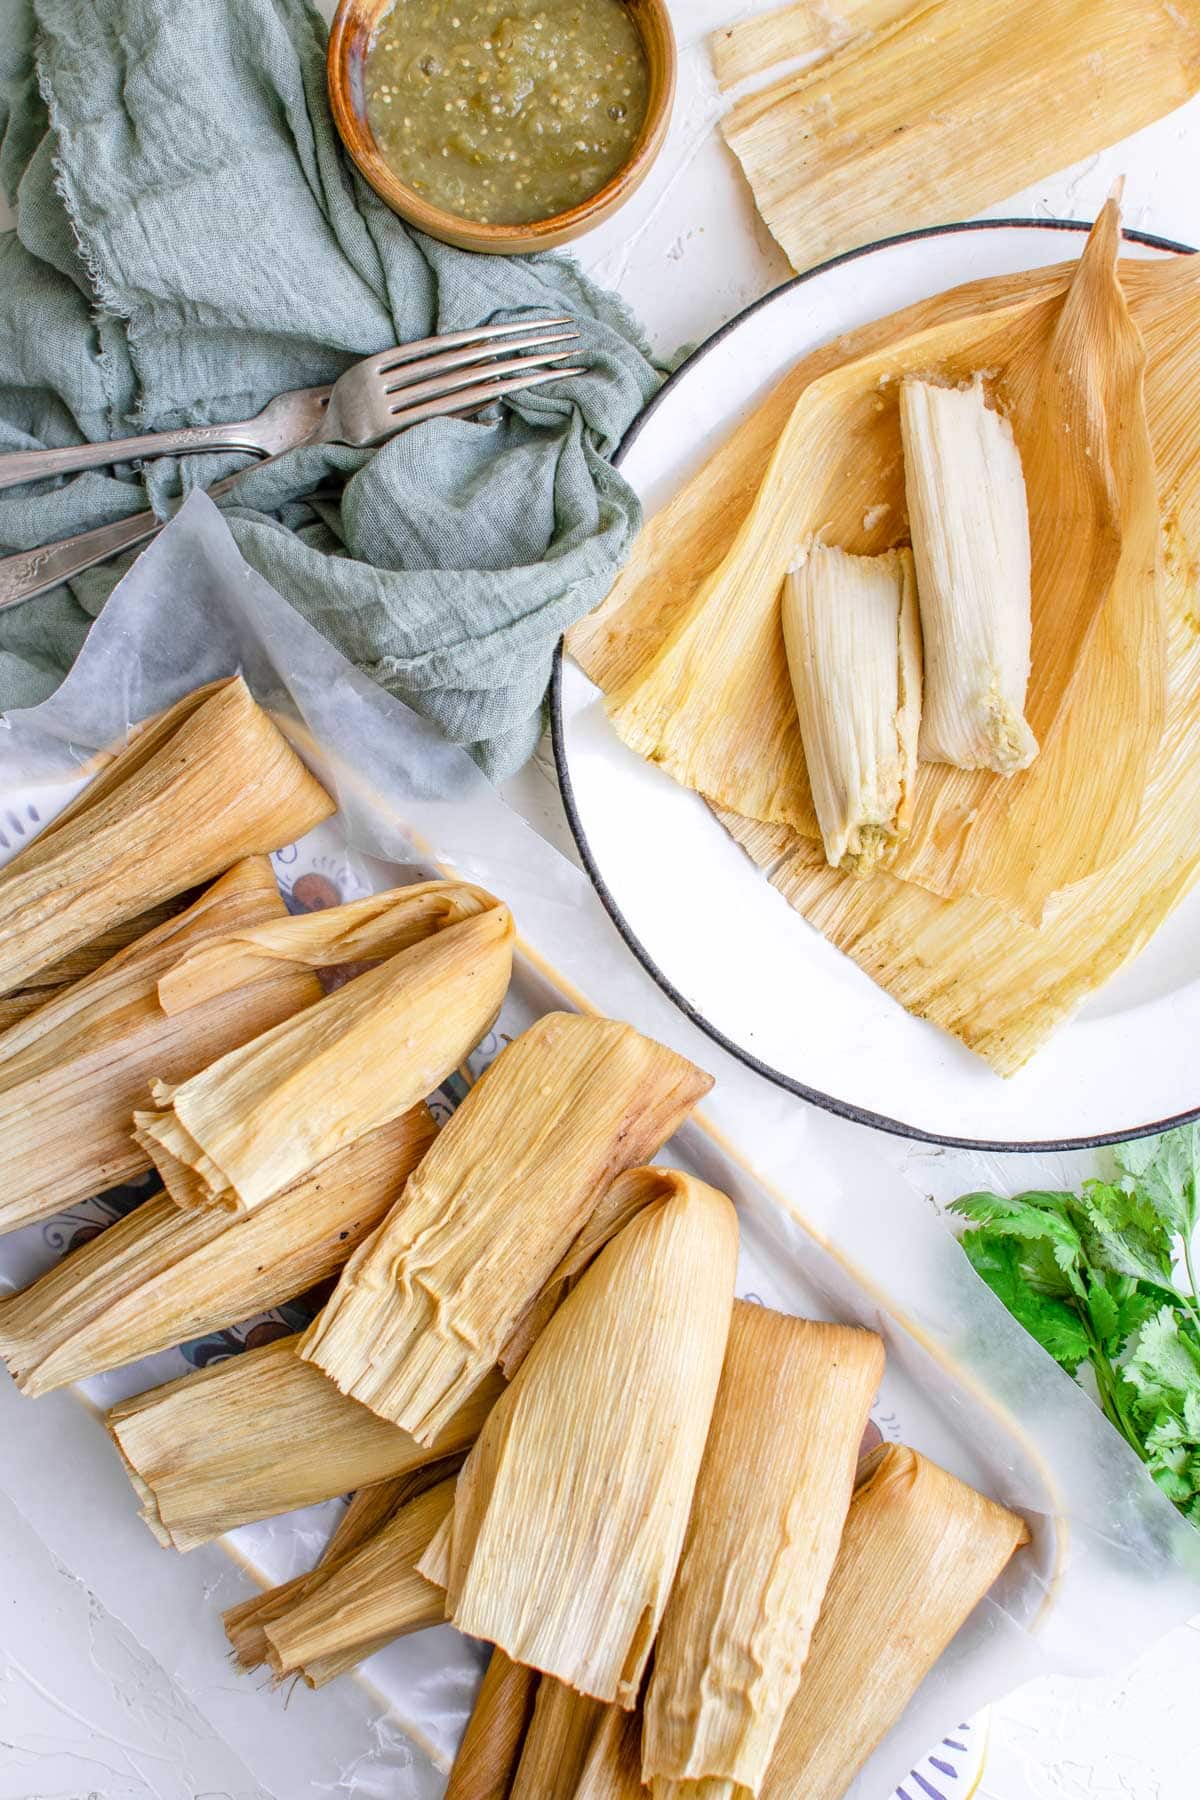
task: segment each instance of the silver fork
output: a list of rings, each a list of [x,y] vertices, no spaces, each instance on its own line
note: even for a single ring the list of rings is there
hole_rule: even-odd
[[[71,462],[71,470],[149,453],[128,448],[135,443],[153,446],[153,454],[232,448],[262,451],[266,462],[301,444],[337,442],[364,447],[380,443],[411,425],[436,416],[468,416],[504,394],[584,372],[583,366],[560,366],[573,352],[561,350],[525,355],[496,356],[494,351],[517,352],[578,338],[571,332],[519,337],[497,345],[494,340],[518,327],[490,326],[415,342],[368,358],[346,371],[331,387],[297,391],[279,400],[292,402],[289,416],[302,435],[271,439],[260,431],[252,444],[247,437],[281,402],[272,402],[256,420],[232,427],[202,427],[56,451],[15,453],[25,461],[85,454],[87,463]],[[0,558],[0,608],[24,601],[155,535],[164,522],[149,510],[36,549]],[[259,461],[211,485],[207,491],[214,498],[230,491]],[[21,480],[68,469],[41,462]],[[224,432],[219,445],[210,438],[196,444],[195,433]],[[563,318],[533,322],[538,327],[570,323]],[[229,432],[248,434],[231,443]],[[269,428],[278,435],[280,414]],[[279,443],[278,450],[265,449],[271,440]]]

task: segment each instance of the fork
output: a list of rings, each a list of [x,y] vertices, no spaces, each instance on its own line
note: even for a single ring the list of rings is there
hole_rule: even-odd
[[[0,454],[0,489],[48,476],[154,456],[222,450],[248,451],[268,458],[303,443],[338,442],[362,447],[377,443],[400,427],[392,422],[403,408],[402,426],[439,414],[482,405],[499,393],[536,383],[511,381],[510,387],[489,386],[486,399],[472,393],[475,386],[547,367],[571,356],[567,349],[519,357],[511,354],[578,340],[578,332],[544,329],[572,323],[566,316],[475,328],[423,339],[376,354],[353,365],[329,387],[301,389],[275,397],[253,420],[190,427],[75,446]],[[563,369],[541,376],[542,381],[581,371]],[[446,404],[456,390],[460,399]]]
[[[245,474],[301,444],[337,442],[361,446],[378,444],[411,425],[436,416],[468,416],[505,394],[586,371],[580,366],[559,366],[572,352],[565,350],[505,358],[491,355],[492,349],[514,352],[578,337],[574,332],[492,343],[515,326],[490,326],[420,341],[367,358],[341,375],[331,387],[296,391],[279,399],[292,402],[292,418],[300,422],[304,435],[286,438],[261,460],[209,486],[211,498],[228,493]],[[39,548],[0,558],[0,609],[29,599],[154,536],[165,522],[148,510]],[[87,463],[71,462],[72,469],[129,457],[131,443],[150,444],[158,454],[177,453],[180,438],[187,438],[186,450],[215,449],[213,440],[195,443],[195,432],[224,432],[222,447],[263,450],[266,434],[260,431],[252,444],[247,437],[279,403],[273,401],[256,420],[230,427],[201,427],[56,451],[15,453],[28,464],[39,458],[85,455]],[[68,470],[41,462],[21,479]],[[534,322],[546,326],[569,323],[565,318]],[[231,444],[230,432],[247,434]]]

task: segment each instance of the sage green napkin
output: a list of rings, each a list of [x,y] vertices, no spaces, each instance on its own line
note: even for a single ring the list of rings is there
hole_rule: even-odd
[[[0,181],[17,211],[17,230],[0,233],[0,449],[30,448],[251,415],[281,390],[330,381],[359,357],[403,341],[537,310],[577,319],[590,372],[514,398],[496,422],[427,421],[374,452],[314,446],[248,475],[225,508],[242,554],[364,672],[437,723],[497,777],[520,765],[536,743],[554,646],[564,628],[600,601],[640,523],[635,496],[607,459],[659,381],[626,311],[563,258],[473,257],[408,231],[353,171],[334,133],[325,95],[323,22],[302,0],[5,0],[0,42]],[[0,616],[0,707],[31,705],[55,689],[129,557]],[[22,550],[144,508],[147,488],[129,467],[0,492],[0,547]],[[223,453],[148,464],[145,481],[164,516],[182,489],[207,484],[245,462]]]

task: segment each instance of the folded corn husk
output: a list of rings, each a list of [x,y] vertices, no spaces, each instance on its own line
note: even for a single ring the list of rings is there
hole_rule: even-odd
[[[87,943],[34,973],[25,984],[0,999],[0,1033],[44,1004],[59,991],[86,978],[136,940],[149,934],[184,910],[198,895],[189,891],[105,930]]]
[[[28,983],[32,976],[126,919],[219,873],[241,857],[272,850],[291,841],[332,813],[335,805],[237,677],[191,696],[141,730],[48,827],[0,872],[0,995]]]
[[[1024,1521],[903,1446],[885,1445],[866,1458],[799,1692],[789,1709],[759,1800],[840,1800],[855,1774],[898,1717],[940,1654],[1029,1534]]]
[[[415,1565],[452,1507],[455,1479],[452,1475],[408,1498],[354,1548],[319,1566],[305,1590],[293,1596],[288,1604],[273,1606],[261,1624],[267,1659],[277,1680],[296,1673],[314,1690],[350,1669],[394,1639],[444,1621],[443,1592],[417,1573]]]
[[[319,1502],[428,1465],[470,1445],[504,1384],[497,1374],[479,1388],[428,1447],[344,1396],[313,1367],[295,1355],[297,1337],[288,1337],[126,1400],[110,1410],[106,1420],[141,1504],[141,1515],[160,1542],[185,1551],[237,1526]]]
[[[980,378],[965,388],[950,388],[909,377],[900,386],[900,421],[905,463],[905,486],[920,597],[926,683],[919,741],[922,759],[969,769],[989,769],[1006,776],[1028,766],[1039,748],[1024,717],[1031,653],[1031,557],[1027,500],[1020,458],[1009,422],[988,406]]]
[[[533,1709],[539,1677],[534,1670],[511,1661],[500,1648],[494,1648],[451,1772],[444,1800],[508,1800],[509,1789]]]
[[[850,1502],[862,1436],[883,1369],[883,1342],[870,1331],[792,1318],[743,1301],[735,1303],[725,1363],[679,1571],[660,1629],[645,1707],[642,1767],[657,1800],[740,1800],[743,1790],[758,1793],[786,1711],[798,1687]]]
[[[867,559],[818,542],[785,578],[781,610],[783,636],[815,812],[829,863],[863,878],[892,860],[911,819],[922,703],[921,642],[912,554],[904,548]]]
[[[647,1800],[648,1792],[641,1782],[641,1716],[639,1711],[625,1711],[615,1706],[606,1708],[595,1731],[584,1768],[572,1800]]]
[[[136,1114],[136,1132],[180,1205],[220,1205],[242,1210],[260,1206],[326,1158],[405,1111],[432,1092],[484,1035],[499,1010],[511,973],[513,927],[510,912],[482,890],[450,881],[397,890],[255,931],[191,959],[160,985],[161,1004],[186,1016],[231,970],[252,984],[294,961],[314,967],[381,956],[386,958],[307,1011],[179,1084],[155,1082],[152,1092],[160,1110]]]
[[[692,1063],[621,1022],[560,1013],[543,1016],[495,1059],[441,1133],[386,1221],[349,1261],[328,1304],[305,1335],[300,1350],[344,1391],[427,1441],[493,1367],[530,1302],[537,1297],[612,1180],[622,1169],[655,1153],[712,1083]]]
[[[1200,9],[1195,0],[1164,6],[1152,0],[917,0],[906,7],[876,0],[849,8],[849,42],[815,67],[788,74],[737,103],[720,122],[724,136],[744,168],[762,217],[798,271],[888,234],[973,216],[990,204],[1129,135],[1180,105],[1200,88]],[[723,80],[739,79],[820,47],[801,9],[793,7],[721,32]]]
[[[459,1479],[453,1512],[418,1568],[446,1589],[446,1611],[460,1629],[497,1643],[509,1654],[598,1699],[632,1708],[676,1569],[719,1378],[731,1311],[738,1236],[735,1211],[726,1197],[683,1174],[670,1172],[673,1195],[643,1210],[599,1255],[544,1330],[491,1416]]]
[[[223,1209],[179,1207],[168,1195],[150,1199],[57,1263],[26,1290],[0,1301],[0,1352],[20,1390],[31,1397],[242,1320],[302,1293],[336,1272],[387,1211],[435,1135],[433,1121],[424,1103],[332,1156],[251,1215],[232,1215]]]
[[[181,1080],[227,1051],[284,1020],[321,997],[319,982],[306,972],[283,967],[252,987],[227,985],[184,1018],[170,1019],[158,1003],[158,979],[188,948],[222,937],[239,926],[284,915],[285,907],[266,858],[252,858],[235,866],[184,912],[164,922],[82,980],[56,992],[35,1011],[0,1035],[0,1160],[5,1174],[0,1199],[0,1232],[49,1215],[151,1167],[150,1157],[131,1137],[132,1114],[156,1072]]]
[[[596,1730],[602,1718],[610,1709],[601,1702],[583,1694],[545,1674],[539,1681],[533,1711],[507,1800],[574,1800]]]

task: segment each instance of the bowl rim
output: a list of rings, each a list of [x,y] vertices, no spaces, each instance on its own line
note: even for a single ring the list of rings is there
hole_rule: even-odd
[[[573,207],[538,220],[512,224],[479,221],[434,205],[410,186],[388,164],[377,145],[367,119],[354,108],[350,93],[349,58],[354,31],[364,13],[375,12],[376,0],[339,0],[330,27],[326,57],[328,97],[339,138],[361,175],[393,211],[417,229],[436,238],[472,248],[510,251],[516,239],[532,250],[581,234],[632,195],[655,161],[665,139],[673,110],[678,74],[678,51],[667,0],[620,0],[631,14],[647,57],[651,78],[645,118],[627,158],[603,186]],[[391,6],[379,5],[372,32]],[[652,44],[644,26],[652,20],[657,43]]]

